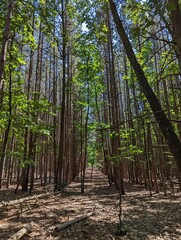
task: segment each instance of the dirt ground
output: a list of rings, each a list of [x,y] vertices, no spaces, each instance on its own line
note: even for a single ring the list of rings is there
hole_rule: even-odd
[[[120,239],[127,240],[145,240],[149,239],[154,240],[168,240],[181,239],[181,193],[169,194],[163,197],[163,193],[155,194],[150,198],[149,192],[139,186],[128,183],[125,184],[126,188],[126,195],[122,196],[122,220],[126,230],[127,234],[123,236],[117,236],[118,228],[119,196],[114,186],[108,187],[107,177],[103,175],[100,171],[94,169],[92,181],[90,178],[91,174],[91,169],[86,170],[85,194],[80,193],[80,182],[71,183],[66,189],[64,193],[55,193],[52,191],[46,196],[20,204],[0,208],[0,240],[5,240],[21,229],[25,225],[33,220],[34,224],[30,232],[20,239],[28,240],[32,239],[43,240],[57,239],[66,240],[85,240],[83,239],[102,240]],[[5,202],[25,197],[28,195],[19,191],[17,195],[13,194],[13,189],[4,190],[0,190],[0,202]],[[95,215],[72,225],[65,229],[58,232],[54,227],[93,211],[95,211]],[[36,196],[51,190],[52,186],[46,186],[46,188],[36,187],[34,193]]]

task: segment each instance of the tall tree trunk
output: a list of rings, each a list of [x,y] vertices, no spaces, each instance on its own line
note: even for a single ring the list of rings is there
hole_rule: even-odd
[[[13,0],[9,0],[7,16],[6,17],[5,27],[2,40],[2,46],[0,56],[0,106],[1,106],[3,99],[3,81],[2,81],[4,69],[6,57],[8,44],[9,37],[10,31],[10,27],[12,15],[13,7]]]
[[[2,182],[3,166],[6,154],[5,152],[7,147],[9,134],[10,132],[10,130],[12,119],[11,120],[12,114],[12,75],[11,77],[12,73],[11,69],[10,68],[10,72],[9,87],[9,117],[7,125],[4,136],[4,140],[2,146],[1,152],[0,165],[0,190],[2,186]]]
[[[57,191],[62,191],[64,188],[63,180],[64,182],[63,175],[63,170],[65,161],[64,160],[64,142],[65,136],[64,132],[65,128],[65,110],[66,86],[66,29],[65,18],[66,4],[64,0],[62,0],[62,30],[63,34],[62,38],[63,40],[62,53],[62,90],[61,109],[61,120],[60,131],[59,150],[58,160],[57,171],[57,183],[55,183],[55,189],[59,190]]]
[[[28,189],[29,173],[30,169],[30,165],[29,163],[25,163],[27,162],[28,154],[28,141],[30,133],[29,132],[29,127],[26,126],[25,128],[24,139],[24,158],[25,166],[23,166],[21,180],[20,178],[22,185],[22,191],[27,191]],[[27,83],[26,89],[27,87],[27,103],[30,99],[30,96],[31,82],[33,70],[33,58],[34,52],[31,48],[30,53],[29,65],[28,72],[27,81],[26,85]],[[32,22],[32,35],[34,35],[35,18],[35,14],[33,11]],[[29,110],[29,106],[28,104],[27,111],[27,118],[29,118],[30,114]],[[17,190],[20,183],[18,183],[17,187],[16,191]],[[35,0],[33,1],[33,5],[35,5]]]
[[[178,0],[168,0],[168,3],[173,6],[173,10],[171,10],[171,19],[173,26],[173,33],[172,38],[173,36],[173,40],[175,43],[175,49],[178,59],[180,70],[181,73],[181,11],[180,4]]]
[[[152,109],[157,122],[162,132],[175,159],[178,167],[179,171],[181,171],[181,144],[178,137],[174,131],[173,128],[164,112],[155,94],[150,86],[144,73],[143,70],[138,62],[136,57],[133,51],[131,44],[127,35],[124,28],[117,11],[116,6],[113,0],[109,0],[109,2],[113,17],[115,23],[119,34],[122,41],[127,54],[129,60],[134,70],[138,80],[143,92],[149,103],[151,108]]]
[[[108,30],[109,28],[108,37],[108,46],[109,66],[109,77],[110,87],[111,107],[111,121],[113,128],[112,130],[113,134],[113,138],[111,139],[112,145],[112,155],[113,159],[115,184],[120,192],[123,194],[125,194],[124,184],[123,179],[123,168],[121,160],[118,156],[119,156],[120,140],[119,130],[119,126],[118,121],[119,123],[120,112],[118,94],[118,90],[115,77],[114,55],[113,50],[113,42],[111,28],[110,21],[110,17],[108,13]],[[115,132],[116,134],[113,133]]]
[[[87,67],[86,71],[87,77],[87,89],[88,87],[87,94],[87,106],[86,117],[84,127],[85,131],[84,132],[84,152],[82,166],[81,172],[82,170],[81,187],[81,192],[84,193],[85,181],[85,171],[86,167],[87,151],[88,135],[88,123],[90,107],[89,105],[90,101],[90,94],[89,77],[89,55],[87,58],[87,64],[86,68]]]

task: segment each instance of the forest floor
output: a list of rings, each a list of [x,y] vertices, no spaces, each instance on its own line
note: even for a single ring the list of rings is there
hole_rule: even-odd
[[[149,192],[137,185],[125,183],[126,189],[126,195],[122,196],[122,217],[123,223],[127,230],[127,234],[123,236],[116,236],[116,230],[118,225],[119,201],[119,196],[114,186],[108,187],[107,177],[97,170],[93,170],[93,178],[91,181],[91,169],[87,169],[86,173],[85,190],[84,194],[80,193],[80,183],[76,182],[71,183],[66,189],[64,193],[55,193],[52,191],[46,196],[42,196],[42,198],[33,199],[22,204],[17,204],[0,208],[0,240],[5,240],[21,229],[27,223],[34,222],[35,224],[28,234],[24,235],[21,239],[28,240],[32,239],[43,240],[57,239],[66,240],[109,240],[113,239],[134,240],[145,240],[149,239],[156,240],[160,239],[168,240],[181,239],[181,193],[169,194],[165,197],[163,193],[155,194],[150,198]],[[58,232],[54,229],[57,225],[62,224],[78,217],[94,210],[96,214],[65,229]],[[13,189],[0,190],[0,203],[22,198],[28,195],[19,191],[17,195],[13,194]],[[46,193],[47,189],[54,188],[51,186],[46,186],[46,188],[35,187],[34,193],[36,197],[39,194]]]

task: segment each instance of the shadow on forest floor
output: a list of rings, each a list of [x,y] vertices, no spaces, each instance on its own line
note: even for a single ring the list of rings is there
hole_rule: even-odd
[[[19,206],[9,207],[0,210],[0,239],[3,240],[7,239],[13,234],[23,227],[23,224],[34,221],[35,225],[29,234],[24,236],[24,240],[29,239],[46,240],[50,239],[77,240],[88,239],[99,240],[108,239],[137,240],[150,240],[162,239],[166,240],[175,239],[181,239],[181,195],[179,192],[174,196],[163,196],[163,194],[154,194],[150,198],[149,192],[136,185],[125,183],[127,191],[126,195],[122,196],[122,221],[127,230],[127,235],[123,236],[115,236],[115,230],[118,224],[119,202],[119,195],[114,186],[108,187],[107,178],[103,174],[95,170],[91,181],[90,176],[90,170],[86,170],[85,194],[80,193],[80,182],[75,182],[71,183],[62,194],[52,193],[48,196],[41,199],[35,203],[24,204],[23,208],[24,212],[20,212]],[[88,219],[75,224],[66,229],[59,232],[54,231],[55,226],[69,221],[90,211],[94,211],[97,213]],[[40,189],[34,192],[41,193],[46,190]],[[6,192],[0,191],[1,198]]]

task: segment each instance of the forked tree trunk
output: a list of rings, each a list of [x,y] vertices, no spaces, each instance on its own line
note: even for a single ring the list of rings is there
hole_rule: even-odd
[[[137,77],[139,83],[145,96],[146,97],[153,112],[157,122],[162,132],[175,159],[179,170],[181,173],[181,144],[178,137],[174,131],[174,130],[163,110],[155,94],[150,86],[144,73],[142,68],[137,60],[130,42],[119,16],[117,11],[116,6],[113,0],[109,0],[110,7],[112,12],[113,18],[117,28],[117,30],[123,43],[125,49],[129,60],[134,70]]]

